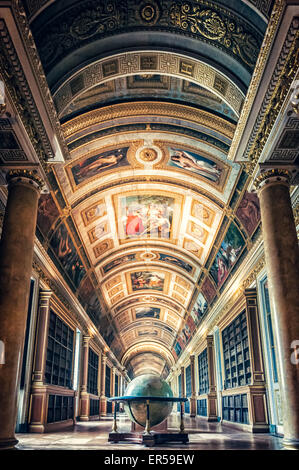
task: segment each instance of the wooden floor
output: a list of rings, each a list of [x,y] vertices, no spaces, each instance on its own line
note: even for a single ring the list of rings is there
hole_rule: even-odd
[[[155,446],[155,449],[174,450],[174,449],[211,450],[279,450],[283,448],[282,443],[282,438],[267,434],[254,434],[238,430],[226,425],[219,423],[208,423],[203,419],[197,417],[193,418],[185,417],[185,429],[189,434],[189,444],[185,445],[181,444],[163,444],[163,446]],[[149,450],[141,444],[127,443],[108,443],[108,435],[112,427],[112,417],[103,418],[99,421],[92,421],[85,423],[77,423],[73,430],[53,433],[35,434],[17,434],[18,443],[17,448],[21,450],[114,450]],[[118,416],[118,425],[119,431],[130,432],[130,421],[123,415]],[[168,428],[174,431],[179,429],[179,417],[174,414],[170,416],[168,423]]]

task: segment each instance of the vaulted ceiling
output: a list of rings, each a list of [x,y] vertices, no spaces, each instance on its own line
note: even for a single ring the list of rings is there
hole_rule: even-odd
[[[164,0],[52,1],[35,2],[27,0],[25,4],[33,35],[54,101],[68,149],[67,161],[54,161],[47,173],[51,191],[40,198],[37,236],[111,349],[124,366],[135,375],[145,372],[167,373],[197,330],[202,320],[222,291],[224,284],[244,257],[259,226],[259,209],[256,196],[247,192],[247,177],[240,164],[231,161],[227,157],[266,28],[272,2],[198,1],[183,2]]]

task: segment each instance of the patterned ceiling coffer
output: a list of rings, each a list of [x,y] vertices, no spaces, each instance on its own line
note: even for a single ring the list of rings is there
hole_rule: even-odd
[[[68,78],[54,93],[54,100],[57,111],[60,117],[74,100],[93,87],[104,83],[109,80],[132,75],[138,75],[146,73],[164,75],[169,75],[190,81],[209,90],[229,105],[238,117],[244,101],[244,95],[240,89],[229,79],[223,74],[202,61],[189,58],[174,53],[173,52],[128,52],[113,56],[113,60],[102,59],[87,66],[84,69]],[[107,76],[105,70],[108,65],[111,71]]]
[[[82,114],[98,107],[102,107],[104,103],[108,104],[112,104],[117,101],[126,101],[139,98],[140,100],[149,99],[174,100],[179,103],[184,103],[189,106],[196,106],[206,110],[232,122],[236,122],[238,117],[233,111],[219,96],[207,89],[195,83],[174,77],[152,73],[143,73],[114,79],[95,85],[78,95],[65,109],[60,118],[65,122],[80,112]]]
[[[177,3],[172,0],[151,0],[140,2],[132,0],[104,0],[99,3],[91,0],[78,3],[57,15],[52,16],[49,21],[38,26],[39,30],[34,32],[35,40],[38,46],[43,66],[47,72],[63,59],[67,55],[75,51],[79,48],[101,38],[122,33],[147,29],[185,35],[215,46],[233,57],[251,72],[254,68],[262,38],[258,30],[239,16],[221,6],[205,0],[201,0]]]

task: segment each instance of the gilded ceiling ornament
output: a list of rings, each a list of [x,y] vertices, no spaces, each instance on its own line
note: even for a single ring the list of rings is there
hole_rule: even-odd
[[[209,40],[216,41],[223,45],[235,55],[239,56],[249,67],[254,67],[258,54],[259,47],[258,42],[254,36],[246,31],[242,26],[228,17],[222,16],[217,12],[211,9],[205,9],[198,5],[193,6],[189,3],[179,4],[175,3],[171,6],[169,15],[171,24],[178,27],[183,30],[196,34],[200,34],[205,38]]]
[[[101,2],[96,8],[85,11],[75,18],[70,27],[70,33],[74,38],[83,40],[90,38],[99,33],[115,30],[120,25],[120,14],[116,4],[117,3],[110,0],[109,2]]]
[[[276,0],[264,39],[262,44],[257,62],[246,97],[244,102],[239,120],[229,152],[229,159],[233,160],[245,128],[250,110],[259,87],[261,78],[264,71],[264,67],[271,47],[272,47],[273,39],[277,31],[278,26],[280,23],[282,13],[285,7],[285,0]],[[245,171],[249,172],[249,168]]]
[[[152,0],[148,1],[142,1],[137,11],[137,18],[139,17],[143,23],[150,26],[154,25],[158,20],[160,16],[161,12],[160,8],[158,4],[155,0]]]
[[[152,162],[156,160],[158,155],[157,154],[156,150],[150,148],[146,148],[142,150],[141,150],[139,155],[140,159],[146,162]]]

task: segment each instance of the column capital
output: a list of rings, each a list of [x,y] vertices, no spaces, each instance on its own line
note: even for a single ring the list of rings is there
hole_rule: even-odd
[[[45,185],[44,181],[38,176],[37,172],[33,170],[23,169],[15,169],[9,171],[6,176],[6,179],[9,187],[16,184],[21,183],[28,185],[28,184],[32,187],[33,187],[40,192],[44,187]]]
[[[39,294],[40,301],[41,300],[50,300],[51,296],[52,298],[53,292],[52,290],[44,289],[40,289]]]
[[[91,336],[87,335],[83,335],[83,347],[85,346],[89,346],[89,343],[91,339]]]
[[[284,168],[274,168],[272,169],[266,170],[261,172],[256,178],[254,182],[254,186],[257,191],[258,191],[265,187],[266,185],[276,183],[289,185],[291,177],[289,170]]]

